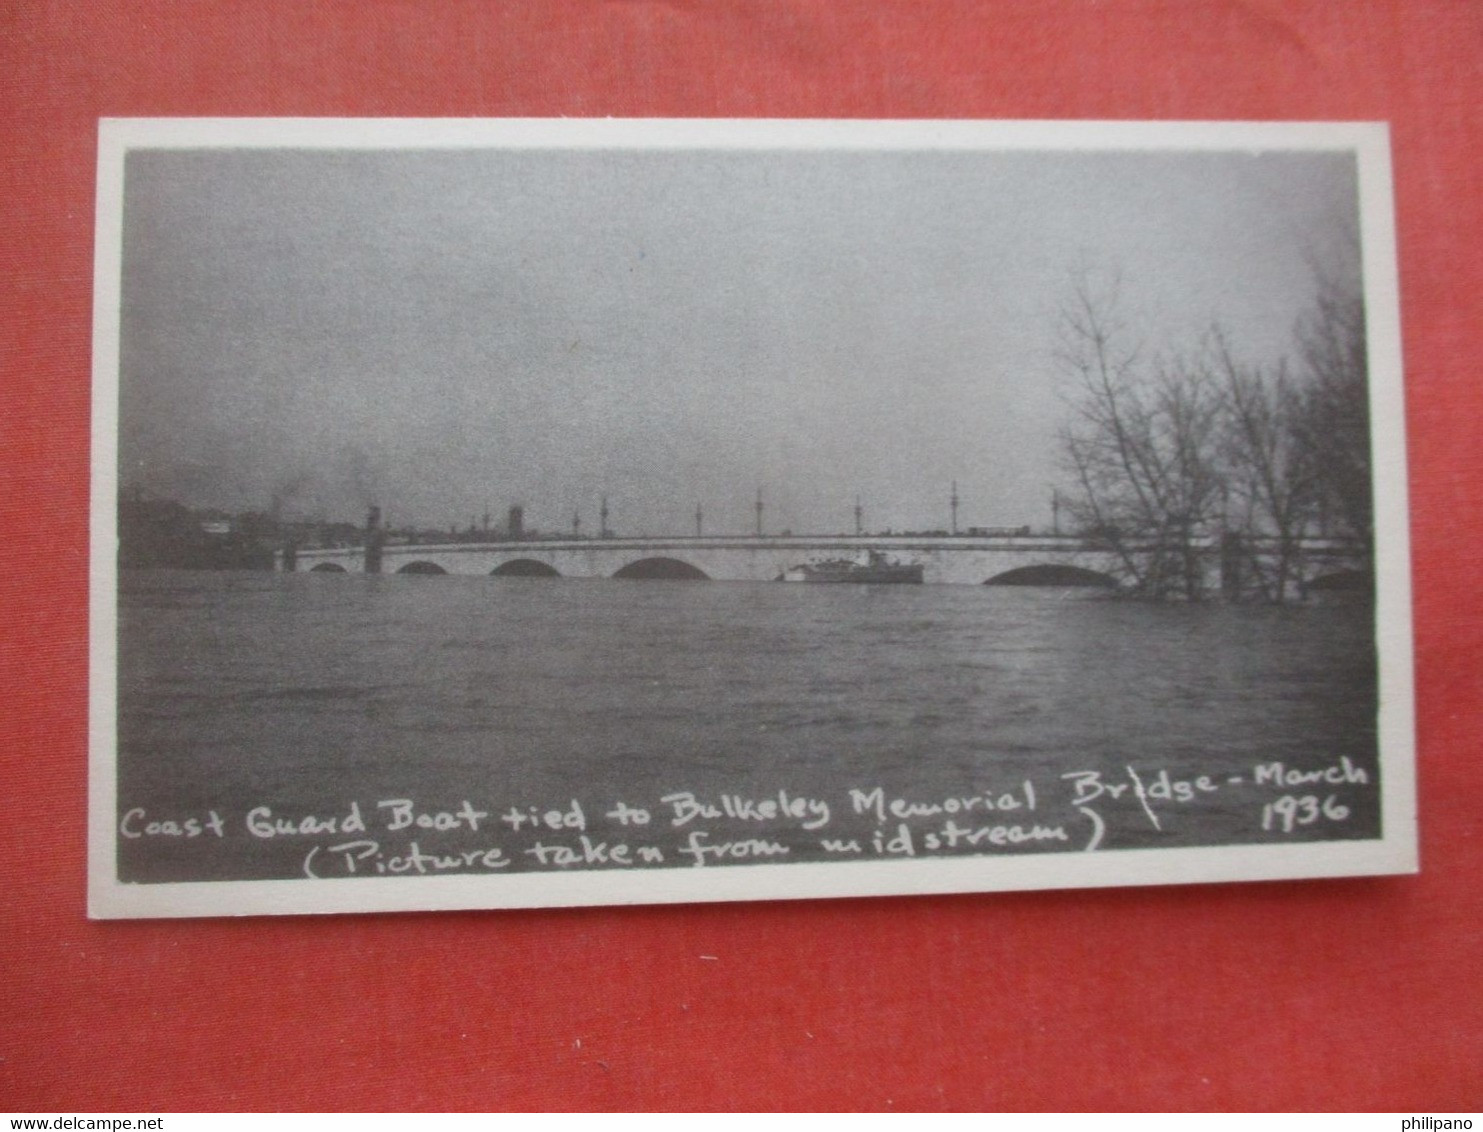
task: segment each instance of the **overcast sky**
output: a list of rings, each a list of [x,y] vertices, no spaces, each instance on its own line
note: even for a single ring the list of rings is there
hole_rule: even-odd
[[[1125,313],[1150,350],[1187,350],[1215,320],[1253,362],[1292,353],[1292,324],[1314,298],[1313,262],[1356,225],[1354,159],[1334,154],[220,150],[131,152],[125,172],[120,411],[120,483],[197,506],[266,509],[277,491],[288,515],[358,520],[373,501],[396,523],[448,527],[523,503],[528,525],[566,532],[576,510],[590,533],[606,493],[617,533],[692,533],[699,503],[708,533],[749,532],[759,485],[769,531],[850,531],[858,493],[869,529],[947,527],[950,482],[958,481],[961,526],[1046,524],[1068,383],[1053,359],[1057,315],[1082,263],[1122,272]]]

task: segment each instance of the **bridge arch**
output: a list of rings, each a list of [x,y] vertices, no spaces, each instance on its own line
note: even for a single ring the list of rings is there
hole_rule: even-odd
[[[508,577],[561,577],[559,571],[547,563],[528,558],[509,560],[491,570],[491,576]]]
[[[691,564],[670,557],[652,557],[638,560],[624,566],[613,575],[614,578],[657,580],[709,580],[709,575]]]
[[[1007,586],[1040,586],[1117,588],[1118,581],[1109,575],[1078,566],[1051,564],[1038,564],[1011,569],[987,579],[984,585]]]
[[[444,575],[448,572],[442,567],[430,561],[420,560],[411,562],[399,568],[396,573],[400,574],[421,575]]]
[[[335,573],[342,574],[347,573],[346,568],[340,564],[329,562],[322,562],[312,567],[308,572],[323,573]]]

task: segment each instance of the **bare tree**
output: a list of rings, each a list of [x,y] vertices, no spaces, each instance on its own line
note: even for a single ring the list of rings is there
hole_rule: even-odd
[[[1072,515],[1082,528],[1116,553],[1129,588],[1148,597],[1198,599],[1205,593],[1203,544],[1208,542],[1210,522],[1217,513],[1221,487],[1216,464],[1219,400],[1207,369],[1175,363],[1144,364],[1117,311],[1117,284],[1098,292],[1084,273],[1062,315],[1058,360],[1078,383],[1071,400],[1075,419],[1061,433],[1066,462],[1079,488],[1068,501]]]
[[[1354,539],[1368,549],[1373,543],[1372,481],[1365,312],[1361,293],[1322,276],[1319,297],[1314,310],[1298,324],[1298,338],[1305,381],[1294,425],[1310,465],[1320,532],[1324,535]]]
[[[1218,540],[1222,590],[1230,596],[1255,596],[1280,603],[1305,594],[1305,542],[1315,536],[1352,540],[1366,559],[1372,548],[1371,470],[1364,309],[1359,294],[1320,275],[1319,301],[1295,326],[1299,360],[1260,367],[1242,361],[1218,327],[1210,333],[1201,351],[1171,360],[1145,361],[1118,311],[1117,285],[1097,289],[1084,271],[1062,313],[1056,359],[1076,383],[1069,399],[1073,417],[1060,436],[1066,463],[1077,489],[1067,497],[1067,509],[1081,531],[1115,552],[1128,589],[1148,597],[1199,599]]]
[[[1251,591],[1271,601],[1283,601],[1302,591],[1302,545],[1314,497],[1313,462],[1296,424],[1302,414],[1303,396],[1283,362],[1270,371],[1238,362],[1224,334],[1217,329],[1211,335],[1210,354],[1220,379],[1222,398],[1222,468],[1226,501],[1223,570],[1226,589],[1237,594]]]

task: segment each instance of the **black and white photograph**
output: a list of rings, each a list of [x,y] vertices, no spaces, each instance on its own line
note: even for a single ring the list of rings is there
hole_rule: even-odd
[[[920,122],[120,120],[101,123],[94,368],[90,912],[99,917],[224,915],[856,896],[1382,874],[1417,868],[1400,337],[1387,131],[1378,125]]]

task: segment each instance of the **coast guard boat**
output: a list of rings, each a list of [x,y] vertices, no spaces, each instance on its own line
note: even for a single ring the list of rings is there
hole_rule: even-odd
[[[791,567],[783,573],[782,580],[792,582],[873,584],[922,584],[924,568],[921,564],[901,564],[893,562],[880,552],[870,550],[866,564],[848,559],[834,559]]]

